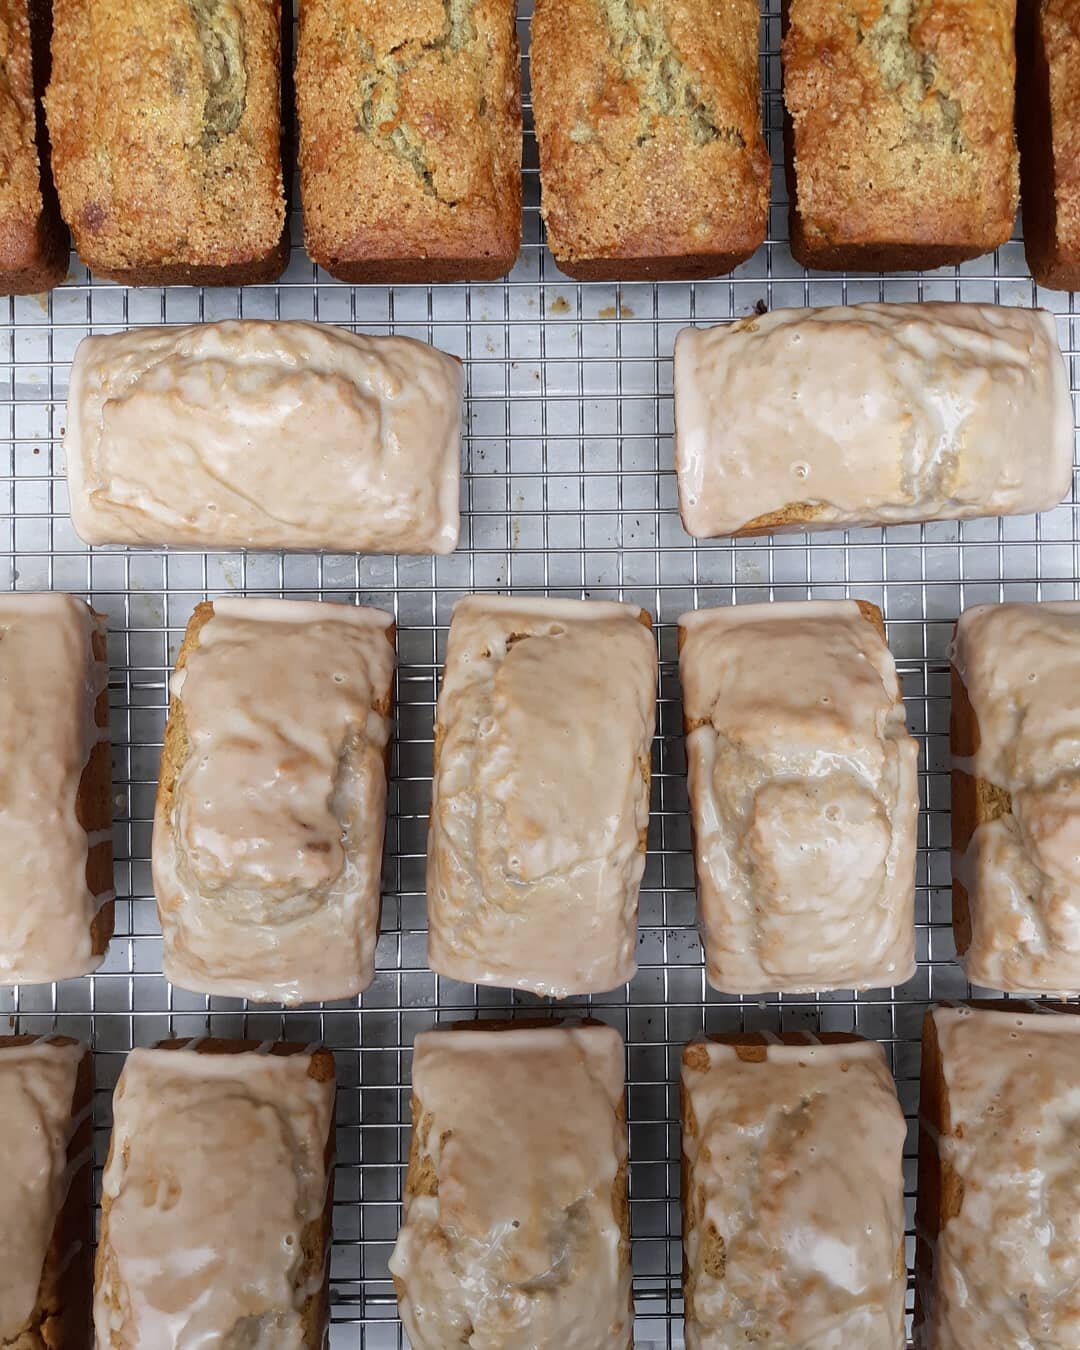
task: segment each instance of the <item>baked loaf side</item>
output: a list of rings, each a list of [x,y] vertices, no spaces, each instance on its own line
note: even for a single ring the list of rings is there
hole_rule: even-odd
[[[464,375],[460,361],[409,338],[363,336],[326,325],[294,321],[242,320],[176,328],[151,328],[81,341],[71,371],[64,444],[73,524],[86,542],[221,548],[291,549],[404,553],[448,553],[456,546],[459,528],[460,433]]]
[[[126,1060],[113,1099],[113,1130],[103,1178],[101,1228],[95,1267],[94,1323],[98,1350],[130,1350],[195,1343],[244,1346],[268,1343],[286,1350],[323,1350],[328,1324],[328,1283],[334,1137],[334,1063],[330,1051],[284,1043],[201,1040],[166,1042],[152,1049],[135,1049]]]
[[[1078,1321],[1076,1293],[1078,1258],[1076,1197],[1080,1179],[1080,1132],[1075,1105],[1080,1098],[1080,1018],[1075,1005],[1011,1001],[931,1008],[924,1021],[921,1082],[916,1268],[915,1343],[919,1350],[984,1350],[991,1346],[1065,1346],[1076,1340]]]
[[[582,279],[650,279],[703,277],[730,271],[763,243],[767,223],[770,159],[762,137],[759,71],[759,11],[755,0],[732,0],[719,7],[697,0],[538,0],[532,25],[530,58],[533,104],[540,159],[543,215],[549,244],[562,271]]]
[[[1069,291],[1080,289],[1080,4],[1075,0],[1020,0],[1017,25],[1018,63],[1017,94],[1025,253],[1033,276],[1041,286]]]
[[[597,1024],[519,1028],[514,1024],[461,1023],[417,1036],[413,1055],[412,1140],[404,1196],[404,1221],[390,1262],[403,1322],[414,1350],[438,1350],[474,1344],[494,1350],[631,1350],[632,1322],[623,1042],[613,1029]]]
[[[779,310],[709,329],[684,329],[677,337],[674,356],[675,454],[682,521],[691,536],[710,537],[1024,513],[1049,509],[1066,497],[1071,480],[1074,433],[1069,383],[1050,313],[985,305],[928,303]]]
[[[953,906],[957,950],[969,979],[977,985],[1013,992],[1080,992],[1080,601],[975,606],[959,616],[952,653],[951,748],[952,752]]]
[[[907,1130],[881,1046],[848,1034],[750,1033],[691,1042],[683,1052],[681,1069],[684,1266],[687,1350],[718,1350],[759,1342],[777,1350],[799,1350],[812,1345],[858,1346],[860,1350],[902,1350],[906,1344],[903,1149]]]
[[[522,142],[519,53],[515,28],[515,6],[508,0],[394,0],[375,7],[356,0],[301,0],[296,89],[300,128],[300,170],[307,251],[316,262],[343,281],[390,283],[495,279],[511,269],[520,246]]]
[[[914,894],[918,810],[917,743],[907,732],[898,679],[879,610],[864,601],[805,602],[729,607],[692,612],[679,620],[680,664],[699,909],[709,982],[729,994],[886,987],[904,983],[914,972]]]
[[[80,257],[95,273],[131,284],[246,284],[275,279],[283,270],[288,254],[281,146],[282,14],[280,0],[54,0],[53,70],[45,101],[55,177],[64,218],[71,227]]]
[[[39,99],[48,80],[51,10],[48,0],[0,0],[0,294],[25,294],[48,290],[65,279],[69,256],[69,237],[61,219],[49,168],[49,149]]]
[[[92,1220],[92,1057],[86,1047],[63,1036],[25,1036],[0,1037],[0,1271],[0,1346],[7,1350],[87,1350],[90,1317]]]
[[[154,821],[153,878],[164,941],[164,972],[173,984],[201,992],[292,1004],[355,997],[372,980],[378,924],[394,668],[394,628],[391,616],[375,609],[310,602],[228,598],[199,604],[188,626],[173,678]]]
[[[1016,0],[786,0],[782,51],[792,254],[804,266],[829,269],[900,270],[937,267],[977,256],[1009,240],[1018,203],[1018,167],[1013,128],[1016,63],[1014,35]]]
[[[111,768],[104,621],[83,602],[65,594],[9,593],[0,598],[0,771],[4,808],[0,819],[0,984],[52,982],[87,974],[100,965],[114,926],[111,826]]]
[[[548,996],[607,991],[634,975],[638,895],[645,860],[657,666],[656,649],[647,613],[625,603],[468,596],[454,607],[436,716],[433,791],[428,849],[428,957],[432,970],[458,980],[526,989]]]

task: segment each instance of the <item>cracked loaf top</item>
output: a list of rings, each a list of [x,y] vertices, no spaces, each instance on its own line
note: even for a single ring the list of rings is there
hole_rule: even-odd
[[[769,158],[761,136],[758,55],[758,7],[755,0],[732,0],[721,7],[694,0],[539,0],[533,22],[531,60],[535,118],[540,150],[544,216],[552,249],[560,262],[729,254],[746,257],[764,238],[769,183]]]
[[[488,259],[497,276],[512,264],[520,241],[521,125],[518,52],[513,5],[506,0],[387,0],[373,5],[357,0],[311,0],[302,7],[296,82],[306,242],[310,255],[335,273],[349,263],[411,259]]]

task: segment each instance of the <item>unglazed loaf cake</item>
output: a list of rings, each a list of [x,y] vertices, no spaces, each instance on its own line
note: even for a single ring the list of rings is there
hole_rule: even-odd
[[[684,1049],[681,1070],[684,1267],[687,1350],[726,1350],[757,1344],[777,1350],[841,1347],[857,1350],[903,1350],[906,1344],[903,1150],[907,1129],[882,1049],[878,1044],[845,1034],[745,1033],[692,1042]]]
[[[157,327],[82,340],[71,369],[64,447],[73,524],[87,543],[404,553],[449,553],[456,547],[459,529],[460,437],[464,374],[460,361],[407,337],[358,335],[327,325],[296,321],[233,320],[188,327]]]
[[[617,1031],[595,1022],[574,1026],[465,1022],[416,1036],[412,1065],[412,1139],[404,1195],[404,1219],[390,1263],[402,1320],[413,1350],[442,1350],[465,1345],[506,1350],[631,1350],[632,1318],[623,1043]]]
[[[1080,1246],[1077,1230],[1077,1172],[1080,1138],[1076,1103],[1080,1098],[1080,1019],[1076,1005],[1011,1001],[931,1008],[923,1023],[916,1247],[915,1343],[917,1350],[988,1350],[992,1347],[1064,1347],[1076,1344],[1080,1321],[1076,1291]]]
[[[61,218],[49,168],[49,150],[40,98],[48,79],[50,57],[51,9],[49,0],[0,0],[0,168],[0,294],[23,294],[46,291],[65,279],[69,257],[69,236]]]
[[[291,1004],[352,998],[372,982],[377,937],[395,656],[393,618],[377,609],[315,602],[229,598],[199,604],[187,628],[173,677],[156,804],[152,855],[154,887],[164,940],[163,970],[172,983],[194,991]]]
[[[288,243],[282,160],[282,14],[280,0],[54,0],[53,71],[45,101],[54,173],[63,215],[72,230],[80,258],[95,274],[131,284],[239,285],[274,280],[286,266]]]
[[[679,621],[680,666],[696,873],[707,979],[729,995],[888,987],[903,983],[915,972],[914,927],[918,744],[907,732],[898,679],[879,610],[864,601],[807,601],[714,608],[685,614]]]
[[[100,966],[113,929],[112,806],[104,620],[79,599],[58,593],[10,593],[0,596],[0,778],[4,805],[0,820],[0,985],[43,983],[83,976]]]
[[[940,267],[988,252],[1010,239],[1018,202],[1018,164],[1013,131],[1016,66],[1014,31],[1016,0],[785,0],[782,53],[791,252],[797,261],[810,268],[886,271]]]
[[[437,708],[427,875],[429,965],[438,973],[458,980],[523,989],[553,997],[612,990],[634,975],[639,887],[644,868],[649,810],[650,758],[655,715],[657,655],[648,614],[634,605],[608,601],[548,600],[475,595],[460,600],[453,611]]]
[[[520,245],[522,137],[519,58],[513,0],[393,0],[377,6],[358,0],[300,0],[296,92],[300,131],[300,178],[307,252],[333,276],[350,283],[436,282],[495,279],[512,268]]]
[[[1052,314],[987,304],[871,304],[815,309],[783,309],[709,329],[684,329],[676,339],[674,360],[675,454],[681,514],[686,531],[697,538],[1036,512],[1056,506],[1070,490],[1074,442],[1072,400]]]
[[[759,72],[759,10],[756,0],[729,0],[718,6],[695,0],[538,0],[532,24],[530,67],[547,241],[561,270],[576,278],[626,280],[706,277],[727,272],[750,256],[765,238],[769,195],[770,159],[762,137]]]
[[[1017,95],[1025,253],[1033,277],[1040,286],[1070,291],[1080,289],[1080,3],[1076,0],[1020,0],[1017,27],[1018,55]]]
[[[271,1345],[277,1350],[323,1350],[328,1326],[329,1247],[333,1191],[335,1081],[333,1058],[329,1050],[290,1044],[208,1040],[166,1042],[152,1049],[136,1048],[127,1058],[113,1098],[113,1130],[102,1182],[101,1228],[95,1268],[94,1322],[97,1350],[130,1350],[193,1345],[241,1347]]]
[[[952,847],[953,918],[958,955],[972,984],[1011,992],[1080,993],[1080,602],[1074,601],[980,605],[964,611],[958,621],[951,655]]]
[[[91,1165],[93,1156],[91,1111],[93,1090],[92,1057],[87,1048],[66,1036],[0,1036],[0,1346],[7,1350],[88,1350],[92,1291],[91,1248],[93,1236]]]

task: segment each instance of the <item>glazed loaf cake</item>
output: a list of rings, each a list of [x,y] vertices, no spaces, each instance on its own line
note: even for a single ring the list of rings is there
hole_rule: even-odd
[[[709,983],[728,994],[749,994],[895,986],[914,974],[914,892],[918,809],[917,742],[907,734],[899,685],[879,610],[864,601],[805,601],[716,608],[688,613],[679,620],[680,667],[699,910]]]
[[[497,1350],[631,1350],[632,1322],[623,1042],[615,1030],[595,1022],[577,1025],[464,1022],[416,1036],[412,1067],[412,1137],[404,1195],[404,1221],[390,1262],[401,1318],[413,1350],[446,1350],[452,1346],[480,1345]]]
[[[316,262],[342,281],[387,283],[491,280],[511,270],[520,245],[522,139],[519,56],[513,0],[393,0],[373,7],[354,0],[301,0],[296,88],[300,130],[300,177],[307,251]]]
[[[48,79],[50,58],[51,6],[48,0],[2,0],[0,7],[0,193],[0,294],[24,294],[46,291],[65,279],[69,257],[69,236],[61,218],[49,166],[49,146],[40,99]]]
[[[101,964],[113,928],[112,803],[104,620],[81,601],[60,593],[34,594],[11,592],[0,597],[0,772],[3,784],[0,833],[0,985],[52,982],[88,974]]]
[[[1013,130],[1016,65],[1014,30],[1016,0],[785,0],[782,52],[791,251],[797,261],[810,268],[886,271],[937,267],[975,257],[1009,240],[1018,203],[1018,165]]]
[[[633,604],[468,595],[454,607],[437,710],[427,875],[429,965],[441,975],[473,983],[500,985],[555,997],[612,990],[634,975],[638,895],[645,859],[658,658],[648,615]]]
[[[532,24],[530,67],[547,241],[561,270],[576,278],[638,280],[706,277],[729,271],[753,253],[766,236],[770,162],[762,135],[759,72],[759,10],[756,0],[729,0],[719,7],[700,0],[538,0]]]
[[[1076,0],[1020,0],[1017,27],[1019,69],[1017,83],[1018,117],[1025,253],[1034,279],[1043,287],[1072,291],[1080,288],[1080,99],[1080,3]]]
[[[72,365],[64,443],[71,510],[75,531],[88,543],[406,553],[449,553],[457,545],[463,367],[458,360],[410,338],[357,336],[343,329],[308,322],[244,320],[182,327],[150,328],[82,340]]]
[[[951,657],[952,844],[953,912],[957,951],[972,984],[1013,992],[1080,993],[1080,601],[990,604],[965,610],[957,624]]]
[[[681,1071],[684,1265],[687,1350],[725,1350],[759,1344],[773,1350],[806,1350],[817,1346],[871,1350],[902,1350],[906,1346],[903,1149],[907,1130],[883,1052],[878,1044],[845,1034],[746,1033],[693,1042],[684,1049]]]
[[[0,1036],[0,1345],[6,1350],[88,1350],[92,1293],[91,1248],[93,1237],[91,1166],[92,1162],[92,1056],[86,1047],[67,1037]]]
[[[270,1345],[286,1350],[323,1350],[327,1336],[329,1252],[333,1189],[335,1083],[333,1057],[328,1050],[283,1043],[207,1040],[165,1042],[153,1049],[137,1048],[127,1058],[113,1098],[113,1130],[102,1182],[101,1228],[95,1268],[94,1320],[97,1350],[139,1350],[199,1344],[236,1347]]]
[[[918,1350],[987,1350],[991,1347],[1056,1347],[1075,1343],[1078,1324],[1076,1277],[1080,1246],[1077,1234],[1076,1172],[1080,1138],[1076,1104],[1080,1097],[1080,1019],[1076,1005],[1011,1001],[934,1008],[927,1013],[923,1027],[916,1246],[915,1344]]]
[[[53,69],[45,100],[54,174],[64,218],[71,228],[80,257],[94,273],[133,285],[238,285],[274,280],[286,266],[288,243],[282,160],[282,13],[280,0],[54,0]]]
[[[684,329],[677,337],[674,356],[675,456],[682,519],[688,534],[709,537],[1025,513],[1050,509],[1066,496],[1071,481],[1074,439],[1072,401],[1052,315],[1044,311],[984,305],[926,303],[781,310],[708,329]]]
[[[368,608],[314,602],[228,598],[199,605],[188,626],[172,680],[155,815],[152,854],[154,887],[164,940],[164,974],[173,984],[200,992],[291,1004],[352,998],[372,982],[377,938],[394,667],[394,626],[390,615]]]

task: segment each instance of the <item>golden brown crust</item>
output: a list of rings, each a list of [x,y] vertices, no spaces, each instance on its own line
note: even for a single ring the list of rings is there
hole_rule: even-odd
[[[1076,0],[1019,0],[1017,31],[1018,53],[1018,118],[1025,252],[1034,279],[1044,287],[1065,290],[1080,290],[1080,3]]]
[[[296,89],[300,129],[300,168],[307,252],[338,279],[353,283],[396,283],[496,279],[514,266],[521,236],[521,151],[520,62],[512,0],[301,0]]]
[[[323,1154],[327,1180],[325,1203],[321,1215],[303,1229],[300,1240],[305,1260],[298,1274],[298,1285],[314,1289],[303,1304],[302,1315],[305,1335],[304,1350],[323,1350],[325,1331],[329,1316],[329,1259],[332,1225],[336,1132],[332,1117]],[[199,1039],[175,1038],[158,1042],[153,1048],[159,1050],[188,1050],[207,1055],[235,1055],[263,1050],[265,1041],[208,1037]],[[287,1057],[310,1053],[309,1077],[320,1083],[333,1083],[336,1075],[333,1054],[329,1049],[290,1042],[274,1042],[264,1051],[274,1056]],[[100,1232],[94,1269],[95,1283],[102,1282],[108,1257],[108,1225],[112,1204],[111,1197],[102,1193]],[[110,1139],[106,1168],[111,1165],[116,1137],[115,1130]]]
[[[131,284],[242,284],[274,279],[288,260],[281,138],[282,8],[279,0],[237,0],[227,7],[194,0],[54,0],[53,75],[45,99],[55,176],[63,212],[84,262],[97,273]]]
[[[88,1350],[92,1303],[92,1271],[93,1215],[92,1159],[93,1125],[91,1111],[93,1092],[93,1056],[85,1045],[77,1071],[71,1106],[71,1120],[79,1120],[67,1147],[68,1166],[73,1169],[63,1205],[57,1217],[44,1265],[37,1304],[27,1330],[10,1343],[11,1350]],[[6,1050],[34,1043],[40,1037],[33,1035],[0,1036],[0,1057]],[[44,1038],[50,1044],[60,1046],[80,1045],[75,1039],[62,1035],[50,1035]]]
[[[112,892],[114,888],[112,830],[112,783],[111,746],[106,733],[106,738],[96,742],[81,777],[76,798],[76,818],[88,835],[104,835],[96,842],[89,842],[86,867],[86,883],[91,893],[98,897]],[[91,950],[94,955],[104,955],[114,931],[115,901],[110,897],[99,908],[91,923]],[[103,615],[91,611],[95,624],[91,639],[92,654],[95,660],[107,664],[107,641]],[[94,710],[95,726],[107,731],[110,722],[107,684],[97,698]]]
[[[1018,197],[1018,169],[1013,133],[1015,0],[785,0],[783,57],[791,250],[797,261],[812,268],[892,271],[943,266],[988,252],[1011,237]]]
[[[761,132],[758,44],[759,14],[755,0],[732,0],[720,7],[698,0],[538,0],[532,26],[531,64],[533,103],[540,157],[542,205],[549,245],[564,273],[583,279],[688,279],[721,274],[749,257],[766,237],[770,163]]]

